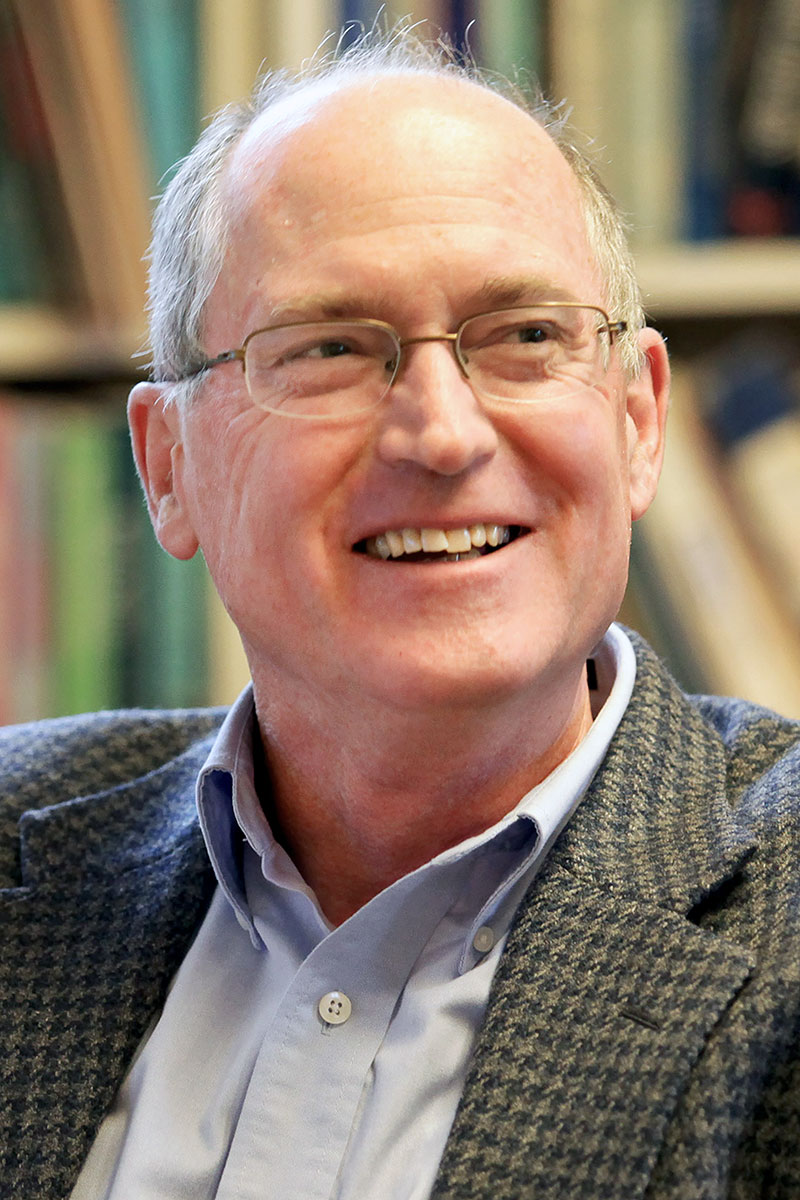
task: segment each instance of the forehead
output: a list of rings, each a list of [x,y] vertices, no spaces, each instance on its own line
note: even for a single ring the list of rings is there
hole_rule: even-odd
[[[436,258],[437,245],[457,244],[460,231],[465,244],[489,253],[505,239],[510,256],[514,243],[553,258],[563,269],[597,274],[587,238],[579,185],[559,149],[538,123],[511,102],[464,79],[399,75],[360,79],[336,90],[317,84],[276,104],[251,126],[233,152],[226,173],[225,193],[229,216],[228,267],[239,276],[257,262],[267,271],[293,260],[311,263],[316,246],[340,247],[357,239],[378,260],[383,246],[403,238],[409,247],[428,245]]]

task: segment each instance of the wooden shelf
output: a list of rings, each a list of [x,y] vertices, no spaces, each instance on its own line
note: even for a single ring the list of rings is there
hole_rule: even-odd
[[[103,328],[90,325],[52,309],[20,305],[0,307],[0,379],[9,382],[22,382],[60,378],[96,379],[106,377],[137,377],[141,372],[139,351],[144,342],[144,329]]]
[[[800,238],[756,241],[732,239],[728,241],[647,248],[637,254],[637,268],[648,315],[656,319],[694,319],[787,313],[800,315]],[[134,377],[141,373],[140,349],[144,343],[144,328],[93,327],[55,311],[40,307],[14,306],[0,308],[0,379],[11,381],[65,377],[95,378],[110,374]]]
[[[800,313],[800,239],[732,240],[643,249],[635,256],[647,314],[657,318],[700,318],[775,313]]]

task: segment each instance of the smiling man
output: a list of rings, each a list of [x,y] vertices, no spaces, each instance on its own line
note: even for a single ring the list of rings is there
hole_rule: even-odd
[[[625,588],[631,526],[654,497],[663,450],[669,373],[663,340],[643,324],[628,252],[611,201],[553,123],[404,34],[363,45],[297,80],[266,80],[248,107],[219,115],[171,182],[157,213],[152,266],[153,381],[134,388],[129,409],[134,451],[160,545],[180,559],[201,551],[247,652],[253,683],[219,724],[219,714],[108,714],[7,733],[5,791],[23,816],[24,852],[8,866],[8,963],[25,977],[4,1063],[13,1132],[5,1158],[15,1197],[205,1198],[650,1197],[796,1196],[800,1187],[797,726],[740,703],[685,698],[641,641],[612,624]]]

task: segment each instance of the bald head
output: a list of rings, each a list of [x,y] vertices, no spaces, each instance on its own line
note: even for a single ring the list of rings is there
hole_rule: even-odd
[[[345,295],[357,282],[348,280],[347,250],[356,240],[369,239],[378,275],[386,238],[403,239],[405,226],[428,226],[427,249],[433,260],[440,247],[464,234],[460,253],[468,260],[479,241],[496,240],[498,262],[504,257],[498,228],[534,229],[541,248],[528,267],[535,277],[558,278],[564,291],[606,305],[605,284],[589,243],[580,187],[560,150],[539,123],[505,99],[462,79],[399,76],[359,80],[337,89],[316,87],[292,96],[254,121],[231,153],[221,189],[226,209],[227,253],[206,314],[206,344],[236,341],[255,325],[281,319],[286,295],[297,295],[309,252],[323,236],[331,265],[331,287]],[[277,295],[251,269],[256,262],[265,270],[279,262],[281,286]],[[343,255],[334,281],[333,254]]]
[[[169,185],[156,214],[151,260],[151,335],[154,375],[161,379],[183,379],[205,355],[206,304],[249,218],[270,199],[283,206],[280,218],[287,230],[307,218],[331,181],[341,185],[345,159],[357,157],[363,169],[351,172],[351,181],[375,199],[383,182],[397,183],[401,170],[409,181],[435,164],[450,163],[450,185],[466,193],[472,149],[515,159],[516,174],[533,159],[532,179],[541,170],[562,183],[582,209],[588,256],[602,277],[607,307],[635,330],[642,324],[639,298],[623,230],[609,197],[595,180],[590,165],[569,144],[543,105],[508,99],[483,82],[476,71],[458,66],[441,47],[428,45],[404,30],[385,40],[367,39],[337,60],[318,60],[306,73],[293,78],[268,76],[260,82],[249,104],[224,110],[211,124]],[[288,188],[292,189],[293,211],[288,213]],[[627,365],[635,366],[635,348]]]

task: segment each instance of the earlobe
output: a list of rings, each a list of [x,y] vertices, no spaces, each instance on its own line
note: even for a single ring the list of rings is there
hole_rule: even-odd
[[[177,559],[190,559],[198,549],[198,543],[182,497],[180,474],[183,458],[183,450],[180,433],[180,416],[177,407],[165,405],[162,386],[151,383],[139,383],[131,391],[128,402],[128,420],[135,463],[146,497],[151,522],[160,545]]]
[[[639,376],[628,384],[626,401],[631,515],[632,520],[638,520],[648,508],[655,495],[660,474],[664,451],[666,420],[669,401],[669,364],[664,340],[654,329],[646,328],[640,333],[640,344],[645,360]]]

